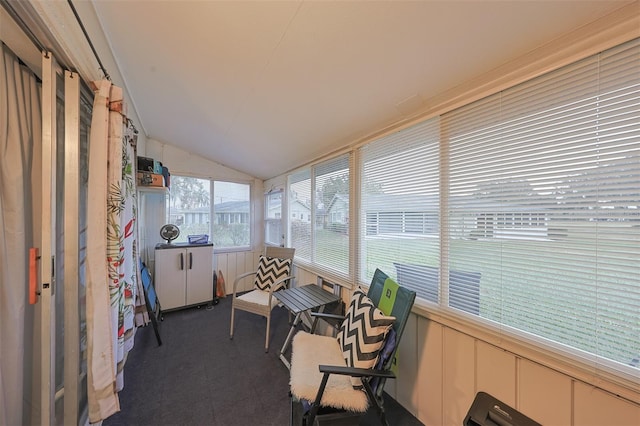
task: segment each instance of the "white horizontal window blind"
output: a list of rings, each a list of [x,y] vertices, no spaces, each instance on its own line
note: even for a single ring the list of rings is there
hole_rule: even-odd
[[[291,246],[296,248],[296,257],[332,274],[345,277],[349,277],[349,246],[350,160],[348,155],[344,155],[295,173],[289,176],[289,217]]]
[[[377,267],[397,279],[399,283],[416,291],[418,296],[433,302],[438,302],[439,251],[439,120],[435,118],[372,142],[360,148],[360,232],[358,248],[359,252],[360,280],[368,283]]]
[[[289,176],[289,210],[289,232],[290,246],[296,249],[295,256],[306,261],[310,262],[312,258],[312,225],[312,202],[311,169],[305,169]]]
[[[316,225],[314,231],[314,263],[339,275],[348,276],[349,272],[349,187],[350,183],[349,174],[349,156],[345,155],[317,165],[314,169],[315,183],[314,187],[316,196],[315,205],[315,221]]]
[[[283,199],[283,190],[277,190],[275,191],[271,191],[265,194],[265,243],[269,245],[280,245],[284,243],[282,207]]]
[[[603,362],[610,368],[639,377],[637,361],[640,350],[640,43],[636,40],[558,70],[442,116],[443,132],[448,148],[448,252],[450,303],[454,285],[470,286],[471,276],[477,279],[479,290],[471,293],[466,301],[480,316],[516,333],[525,333],[591,362]]]

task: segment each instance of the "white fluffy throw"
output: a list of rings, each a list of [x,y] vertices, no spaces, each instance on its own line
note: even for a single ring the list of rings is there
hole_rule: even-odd
[[[347,366],[336,338],[328,336],[316,335],[300,331],[293,337],[292,348],[290,379],[291,393],[298,399],[304,399],[314,401],[323,376],[318,369],[318,365],[330,365]],[[349,376],[331,374],[320,405],[359,412],[367,411],[368,403],[366,393],[362,390],[353,389]]]

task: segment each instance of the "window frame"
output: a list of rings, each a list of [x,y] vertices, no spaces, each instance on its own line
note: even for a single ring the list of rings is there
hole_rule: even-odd
[[[179,174],[175,173],[171,175],[174,182],[176,178],[189,178],[198,179],[204,181],[208,181],[209,187],[209,197],[210,197],[208,214],[210,219],[208,229],[209,241],[214,243],[214,253],[224,253],[242,251],[250,251],[252,246],[252,241],[254,230],[254,224],[252,219],[253,215],[253,205],[251,195],[253,191],[253,186],[251,182],[244,182],[231,180],[217,179],[186,174]],[[216,245],[213,239],[213,228],[216,214],[215,207],[215,193],[215,182],[243,185],[247,185],[249,195],[248,197],[249,209],[246,223],[249,225],[248,243],[246,245],[230,246],[222,246]],[[180,214],[171,211],[171,187],[169,190],[169,199],[166,206],[167,212],[167,218]]]
[[[346,269],[341,270],[335,265],[321,264],[318,253],[318,221],[329,216],[322,200],[317,199],[319,191],[318,186],[318,177],[322,182],[324,177],[332,175],[336,168],[344,173],[346,172],[348,193],[342,200],[347,203],[347,214],[352,216],[351,201],[353,188],[354,160],[352,152],[338,154],[331,158],[297,170],[287,175],[287,208],[288,214],[286,215],[287,245],[292,248],[296,244],[294,240],[296,233],[292,228],[292,219],[298,219],[302,222],[308,223],[310,227],[309,238],[308,242],[310,247],[308,258],[304,256],[301,250],[296,250],[296,262],[309,267],[320,272],[325,276],[340,281],[352,281],[353,272],[352,267],[352,232],[351,219],[343,216],[343,223],[335,229],[326,228],[324,223],[323,229],[328,232],[346,233],[346,235],[336,237],[341,241],[338,247],[346,256]],[[297,212],[292,207],[292,203],[305,204],[291,194],[298,191],[292,190],[292,185],[309,180],[308,192],[309,212]],[[318,202],[323,204],[324,213],[319,215]],[[334,255],[327,262],[335,261]],[[340,168],[341,164],[346,164],[346,168]]]

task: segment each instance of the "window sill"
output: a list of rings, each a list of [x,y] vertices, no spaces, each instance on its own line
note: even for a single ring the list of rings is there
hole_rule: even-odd
[[[250,247],[249,246],[235,247],[225,247],[215,248],[215,243],[214,246],[214,254],[224,254],[229,253],[246,252],[250,252],[252,251]]]

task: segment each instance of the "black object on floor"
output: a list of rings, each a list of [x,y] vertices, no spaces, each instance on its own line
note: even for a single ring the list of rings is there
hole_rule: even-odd
[[[485,392],[478,392],[467,414],[463,423],[464,426],[539,426],[541,425],[508,405]]]

